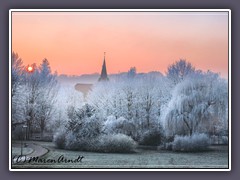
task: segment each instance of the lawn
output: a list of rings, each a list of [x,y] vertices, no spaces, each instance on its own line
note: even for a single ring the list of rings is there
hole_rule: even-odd
[[[135,153],[128,154],[112,153],[98,153],[78,151],[72,151],[57,149],[55,148],[53,143],[47,142],[36,142],[50,151],[40,158],[42,159],[37,162],[34,162],[22,164],[17,164],[12,166],[12,168],[77,168],[228,168],[228,146],[215,146],[211,147],[209,151],[196,153],[188,153],[176,152],[160,150],[149,150],[137,149]],[[65,160],[73,161],[79,157],[83,157],[81,161],[75,162],[58,162],[59,156],[66,158]],[[43,162],[43,159],[48,160],[48,162]]]

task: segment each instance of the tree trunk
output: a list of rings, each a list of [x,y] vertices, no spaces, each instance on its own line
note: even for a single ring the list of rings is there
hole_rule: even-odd
[[[192,132],[193,132],[191,128],[188,130],[190,131],[189,135],[192,136]]]

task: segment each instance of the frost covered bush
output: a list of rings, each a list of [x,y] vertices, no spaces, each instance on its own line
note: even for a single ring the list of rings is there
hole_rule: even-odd
[[[109,116],[104,124],[104,126],[103,131],[107,134],[117,133],[124,134],[128,136],[133,136],[133,132],[135,132],[136,131],[134,123],[130,120],[125,119],[127,118],[121,117],[117,119],[113,116]]]
[[[54,137],[54,142],[58,148],[62,148],[72,150],[94,151],[95,151],[96,147],[96,140],[100,134],[101,130],[101,124],[99,120],[94,116],[91,117],[86,119],[80,123],[76,123],[73,127],[73,123],[72,123],[63,129],[56,133]],[[71,128],[68,127],[71,125]]]
[[[136,142],[130,137],[123,134],[115,134],[101,135],[97,137],[91,138],[85,138],[81,137],[77,134],[71,132],[67,134],[65,139],[64,137],[64,141],[58,141],[55,142],[58,148],[62,148],[70,150],[88,151],[95,152],[107,152],[120,153],[124,153],[133,152],[136,147]],[[61,140],[62,136],[58,136],[58,139]]]
[[[140,145],[156,146],[160,145],[163,142],[164,136],[160,129],[153,129],[149,130],[144,133],[143,134],[140,139],[139,142]]]
[[[121,153],[125,153],[134,152],[134,150],[136,147],[137,143],[130,137],[126,135],[122,134],[109,134],[107,135],[103,135],[99,137],[98,146],[98,151],[101,152],[106,152]]]
[[[165,145],[165,149],[168,150],[172,150],[172,143],[166,143]]]
[[[67,134],[66,139],[65,149],[72,150],[89,151],[96,151],[97,145],[97,138],[87,138],[79,137],[78,134],[75,134],[71,132]]]
[[[63,128],[61,128],[54,134],[53,141],[57,148],[63,149],[65,148],[66,138],[66,130]]]
[[[66,136],[65,149],[74,150],[88,151],[107,152],[130,152],[134,147],[135,143],[131,138],[127,136],[122,134],[117,134],[117,135],[111,130],[113,129],[109,124],[106,130],[105,129],[105,133],[107,132],[109,133],[103,135],[101,129],[102,129],[102,125],[98,118],[94,115],[89,118],[85,118],[81,123],[77,122],[69,124],[73,128],[69,129],[68,127],[69,132]]]
[[[187,152],[202,151],[207,150],[208,145],[209,147],[209,141],[210,143],[208,136],[205,134],[194,134],[191,136],[175,136],[174,141],[172,143],[172,150],[175,151],[182,151]]]
[[[72,132],[71,132],[67,134],[66,135],[65,149],[74,150],[78,150],[79,148],[79,143],[77,139],[75,134]]]

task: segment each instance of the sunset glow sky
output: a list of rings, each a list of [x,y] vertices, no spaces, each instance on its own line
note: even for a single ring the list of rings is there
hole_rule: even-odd
[[[106,51],[106,61],[108,73],[115,73],[128,71],[130,67],[136,66],[138,72],[160,71],[165,74],[168,66],[181,58],[185,59],[190,62],[198,69],[207,70],[209,69],[215,72],[220,72],[223,77],[227,77],[228,69],[228,16],[227,12],[12,12],[12,50],[20,56],[26,65],[34,63],[40,64],[43,58],[48,58],[53,71],[57,71],[59,74],[78,75],[83,74],[100,73],[103,60],[103,55]]]

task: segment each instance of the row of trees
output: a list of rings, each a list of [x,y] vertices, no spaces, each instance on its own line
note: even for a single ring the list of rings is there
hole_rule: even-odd
[[[189,63],[184,60],[180,60],[169,67],[166,77],[158,73],[141,74],[137,74],[135,68],[131,68],[126,76],[120,76],[110,81],[95,84],[85,100],[84,106],[71,106],[67,111],[69,121],[67,123],[55,137],[55,142],[58,147],[69,149],[93,151],[106,151],[107,147],[111,148],[111,152],[122,151],[115,143],[107,143],[114,137],[121,137],[124,147],[130,151],[134,145],[134,141],[141,145],[158,145],[164,142],[165,148],[180,151],[196,151],[206,149],[209,143],[208,137],[212,135],[227,135],[228,127],[228,94],[227,81],[223,79],[217,74],[209,71],[205,72],[197,70]]]
[[[96,109],[96,114],[102,118],[100,119],[112,119],[112,124],[119,119],[125,119],[128,124],[128,127],[132,137],[135,139],[139,139],[141,134],[142,134],[146,131],[153,129],[161,129],[162,127],[160,120],[164,108],[169,100],[170,96],[169,91],[170,85],[166,77],[148,75],[132,78],[125,78],[119,79],[115,82],[109,81],[111,82],[98,83],[89,94],[87,98],[87,102]]]
[[[164,138],[173,137],[176,135],[190,135],[198,133],[205,133],[210,135],[223,134],[228,131],[228,88],[227,80],[223,79],[217,74],[209,71],[205,72],[196,69],[188,62],[184,60],[180,60],[169,66],[165,77],[160,73],[137,74],[136,68],[131,68],[126,76],[120,76],[106,82],[99,82],[95,84],[85,99],[80,92],[78,92],[71,87],[62,87],[57,82],[57,75],[52,73],[49,63],[45,58],[39,66],[33,65],[34,72],[27,72],[19,56],[13,52],[12,59],[12,124],[13,126],[19,123],[26,123],[28,128],[27,133],[27,138],[30,138],[32,132],[39,132],[43,133],[47,128],[55,132],[58,128],[62,129],[63,135],[70,133],[68,140],[74,139],[76,137],[80,137],[82,143],[84,137],[100,137],[110,134],[123,134],[130,137],[140,144],[147,144],[150,142],[155,145],[158,143],[151,141],[154,139],[160,143]],[[95,134],[98,128],[98,136]],[[117,137],[124,137],[120,135]]]
[[[56,74],[51,74],[51,69],[49,63],[47,59],[43,59],[42,63],[38,67],[36,64],[32,64],[31,66],[33,70],[28,72],[27,67],[23,67],[23,62],[17,54],[13,52],[12,55],[12,124],[13,130],[19,124],[23,124],[27,125],[26,137],[28,140],[33,132],[41,132],[41,136],[42,135],[54,113],[54,107],[56,100],[57,85]]]
[[[93,106],[97,111],[98,116],[107,117],[112,116],[116,119],[123,117],[134,125],[135,130],[132,130],[133,138],[137,139],[145,132],[152,129],[164,129],[166,136],[185,135],[191,135],[194,133],[205,133],[212,135],[225,134],[228,130],[228,85],[226,80],[221,78],[218,74],[209,71],[205,72],[196,69],[189,63],[183,59],[168,67],[167,76],[149,74],[141,76],[133,76],[108,82],[96,84],[92,91],[90,92],[87,100],[89,104]]]

